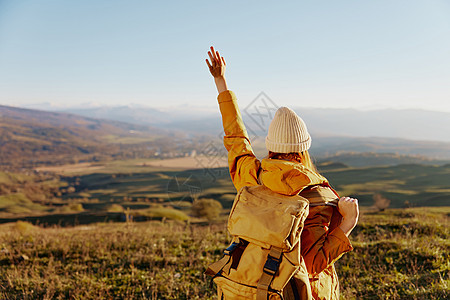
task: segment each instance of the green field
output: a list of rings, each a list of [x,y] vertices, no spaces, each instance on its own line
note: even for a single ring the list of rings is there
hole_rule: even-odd
[[[99,223],[86,226],[44,228],[21,222],[0,225],[0,299],[216,299],[214,287],[209,287],[209,278],[203,275],[206,266],[219,258],[230,240],[224,222],[209,224],[166,221],[149,221],[151,222]],[[428,208],[391,209],[382,212],[363,211],[361,218],[351,237],[354,250],[346,254],[337,262],[336,266],[341,285],[342,299],[446,299],[450,296],[450,236],[448,220],[450,213],[450,207]]]
[[[103,162],[89,165],[75,165],[59,175],[42,172],[14,173],[0,172],[0,225],[0,299],[215,299],[215,294],[203,272],[208,264],[217,259],[230,240],[226,232],[225,222],[236,192],[225,168],[189,170],[149,166],[145,160]],[[450,212],[450,166],[403,165],[379,167],[349,167],[339,163],[321,163],[319,168],[341,194],[359,197],[362,208],[362,217],[352,236],[354,251],[345,255],[337,264],[341,285],[342,299],[444,299],[449,297],[450,265],[449,220]],[[221,203],[219,215],[209,220],[193,211],[193,204],[203,200]],[[376,197],[385,199],[383,207],[373,207]]]
[[[0,173],[0,187],[3,192],[0,196],[0,223],[13,222],[17,220],[26,220],[33,223],[66,225],[83,224],[99,221],[124,221],[122,214],[126,211],[138,220],[159,219],[165,218],[185,219],[190,218],[192,202],[199,199],[213,199],[220,202],[226,213],[231,206],[236,192],[232,184],[226,168],[196,169],[188,170],[144,165],[149,160],[131,160],[127,161],[114,161],[86,166],[69,167],[60,175],[41,173],[34,174]],[[384,199],[384,205],[376,209],[412,207],[450,206],[450,165],[439,166],[410,164],[406,165],[374,167],[349,167],[339,163],[321,163],[318,167],[340,194],[358,197],[361,206],[374,207],[376,197]]]
[[[193,197],[217,199],[226,208],[231,207],[235,192],[226,168],[186,170],[181,170],[146,168],[141,167],[127,170],[125,165],[116,165],[121,170],[118,174],[111,166],[101,173],[87,174],[66,178],[70,185],[77,181],[76,192],[63,197],[70,198],[82,198],[86,196],[98,199],[100,204],[106,201],[123,202],[125,198],[137,205],[145,199],[164,204],[175,206],[180,201],[184,200],[191,201]],[[353,168],[340,164],[320,164],[319,167],[340,194],[358,197],[362,206],[372,206],[374,202],[374,195],[379,194],[391,201],[389,207],[430,206],[450,206],[450,165],[439,166],[421,165],[402,165],[394,166]],[[179,186],[175,185],[178,180]]]
[[[378,193],[391,200],[391,207],[420,206],[450,206],[450,165],[436,166],[413,164],[381,167],[347,168],[326,170],[324,174],[342,195],[353,195],[358,197],[361,204],[367,206],[372,205],[374,193]]]

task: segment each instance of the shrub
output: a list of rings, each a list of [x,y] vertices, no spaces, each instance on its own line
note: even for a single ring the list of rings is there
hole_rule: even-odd
[[[377,193],[373,195],[374,205],[375,208],[379,211],[383,211],[389,207],[391,202],[391,200],[385,197],[378,193]]]
[[[124,212],[124,208],[121,205],[117,204],[113,204],[111,205],[107,208],[107,212]]]
[[[22,221],[17,221],[15,225],[15,229],[21,233],[21,234],[25,234],[33,232],[36,228],[37,227],[28,222]]]
[[[192,214],[197,217],[202,217],[206,218],[210,221],[218,217],[223,208],[220,202],[212,199],[199,199],[194,202],[191,209],[192,210]]]
[[[171,208],[163,207],[155,207],[149,209],[143,213],[139,213],[142,215],[147,216],[151,218],[158,219],[165,219],[163,218],[175,220],[184,221],[188,220],[189,218],[185,213],[179,210]]]
[[[61,207],[57,209],[57,211],[62,212],[68,213],[71,212],[83,212],[84,210],[84,209],[81,203],[73,203]]]

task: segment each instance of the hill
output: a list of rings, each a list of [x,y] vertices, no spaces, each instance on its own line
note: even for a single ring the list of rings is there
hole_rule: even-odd
[[[231,242],[224,222],[209,223],[156,222],[141,223],[129,222],[125,224],[102,223],[65,228],[55,227],[45,228],[22,222],[0,225],[0,299],[6,299],[216,299],[216,292],[203,273],[208,265],[222,257],[223,251]],[[350,237],[354,249],[338,260],[336,266],[340,282],[341,298],[349,299],[446,299],[450,296],[449,287],[449,231],[448,224],[449,208],[392,209],[381,212],[362,211],[359,223]]]
[[[13,167],[34,167],[40,165],[58,165],[70,163],[136,158],[177,157],[189,155],[194,152],[200,155],[211,155],[210,151],[217,152],[212,155],[224,155],[224,148],[222,144],[222,131],[218,129],[217,134],[205,134],[216,127],[220,128],[220,119],[202,119],[176,122],[165,119],[164,123],[168,128],[159,123],[158,127],[126,123],[112,120],[97,119],[70,114],[0,106],[0,165],[3,169]],[[324,137],[326,136],[313,137],[311,152],[319,161],[331,160],[344,163],[350,166],[391,165],[408,163],[445,164],[450,161],[450,143],[442,142],[407,140],[395,138],[366,138],[342,136]],[[266,153],[263,135],[251,130],[256,127],[247,119],[253,147],[258,156],[264,157]],[[148,116],[148,111],[144,110],[138,120]],[[184,119],[193,117],[194,113],[189,113]],[[122,108],[113,111],[120,115]],[[177,123],[177,129],[169,128]],[[159,119],[148,119],[149,123]],[[133,110],[133,115],[137,116],[137,112]],[[153,113],[161,117],[159,112]],[[129,119],[134,122],[141,122]],[[125,109],[125,114],[129,111]]]
[[[450,160],[450,136],[444,128],[450,128],[450,113],[419,110],[384,110],[362,111],[350,109],[295,108],[296,112],[305,120],[314,140],[311,151],[316,156],[330,156],[340,152],[360,152],[391,153],[403,155],[425,156],[432,159]],[[135,124],[156,126],[163,129],[180,130],[187,133],[205,134],[214,140],[220,140],[222,129],[221,119],[218,109],[204,109],[193,107],[165,110],[147,107],[123,106],[119,107],[94,107],[82,109],[67,109],[66,111],[86,116],[131,122]],[[261,115],[261,120],[253,118],[261,113],[250,106],[240,108],[251,139],[264,139],[270,119],[270,115]]]
[[[41,111],[4,106],[0,106],[0,150],[2,154],[0,158],[0,166],[4,168],[13,166],[18,167],[32,167],[38,165],[48,165],[66,163],[72,163],[80,161],[94,161],[127,158],[138,156],[149,157],[163,148],[169,151],[177,151],[177,142],[186,136],[176,132],[147,126],[132,124],[115,121],[89,118],[70,114]]]

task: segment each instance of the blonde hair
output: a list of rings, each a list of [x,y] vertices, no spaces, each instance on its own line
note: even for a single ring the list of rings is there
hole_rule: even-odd
[[[310,153],[306,150],[301,152],[281,153],[273,152],[269,151],[269,153],[268,158],[272,159],[276,159],[292,161],[300,163],[308,169],[316,173],[319,173],[309,154]]]

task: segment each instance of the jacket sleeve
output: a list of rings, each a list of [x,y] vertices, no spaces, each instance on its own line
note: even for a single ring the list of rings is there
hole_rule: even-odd
[[[251,147],[249,138],[242,119],[240,111],[237,104],[237,100],[235,94],[231,91],[225,91],[219,94],[218,99],[220,109],[222,117],[224,132],[224,145],[228,152],[228,162],[230,175],[234,185],[238,191],[245,186],[252,186],[258,184],[258,172],[260,168],[260,162],[255,156]]]
[[[301,250],[309,274],[313,276],[317,275],[338,260],[344,253],[352,250],[353,249],[348,238],[340,228],[336,227],[330,231],[328,229],[327,219],[329,222],[333,210],[332,207],[327,207],[325,212],[321,211],[323,207],[310,207],[310,214],[306,220],[301,238]]]

